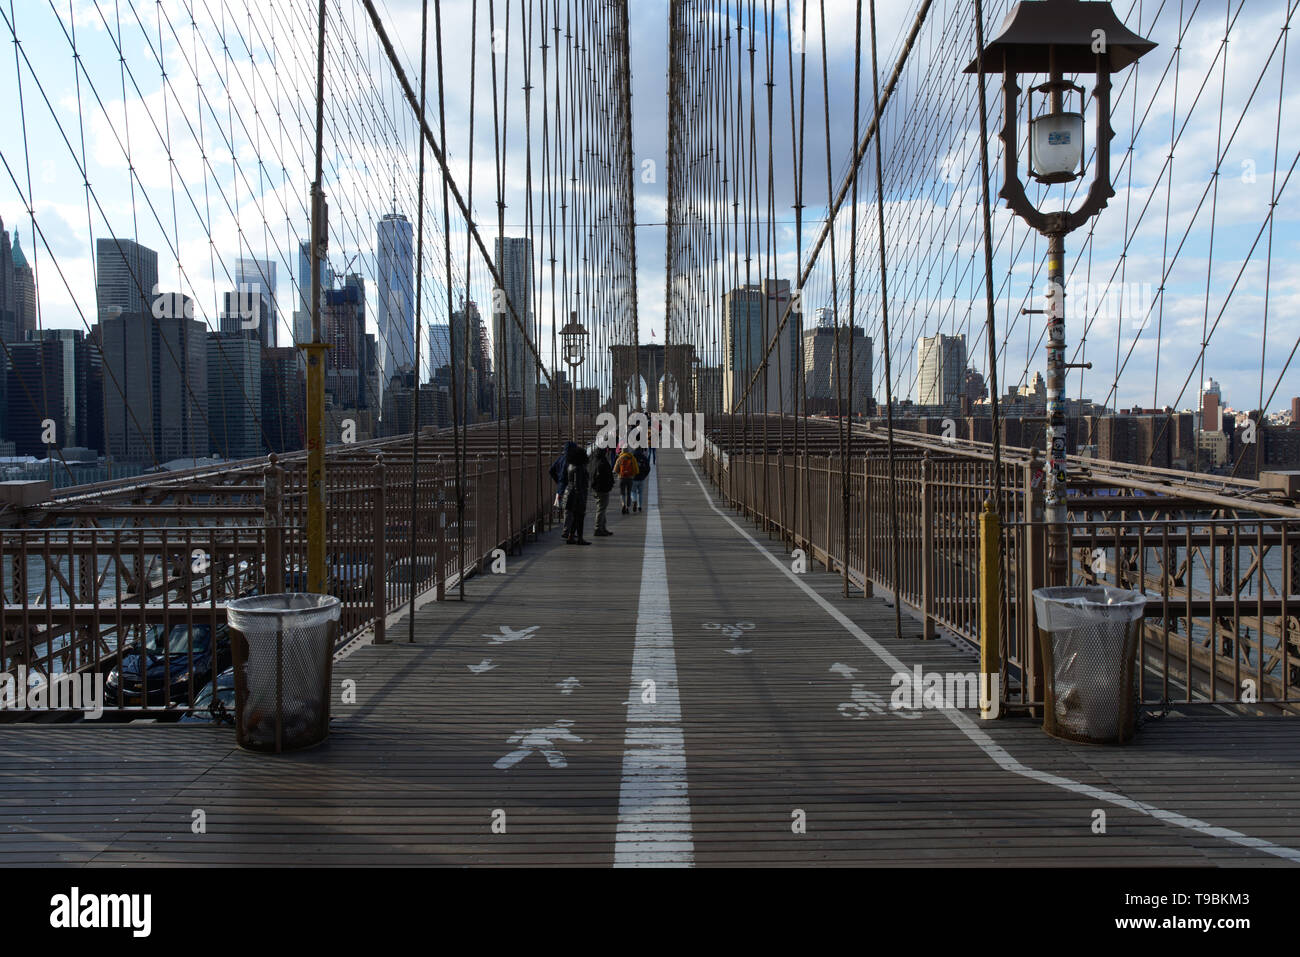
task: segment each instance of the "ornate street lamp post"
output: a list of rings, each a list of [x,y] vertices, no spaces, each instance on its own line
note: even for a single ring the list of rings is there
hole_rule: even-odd
[[[570,404],[570,439],[576,441],[576,369],[584,362],[588,333],[584,326],[577,321],[577,311],[571,313],[571,320],[560,331],[562,343],[563,359],[569,367],[572,400]]]
[[[1110,150],[1114,134],[1110,124],[1111,75],[1129,66],[1157,45],[1125,28],[1109,3],[1084,0],[1024,0],[1011,9],[1000,32],[964,72],[971,74],[1003,74],[1004,122],[1002,133],[1005,166],[1000,196],[1010,209],[1048,239],[1047,434],[1048,458],[1044,500],[1048,529],[1049,580],[1052,585],[1069,585],[1069,555],[1067,517],[1067,434],[1065,410],[1065,354],[1065,236],[1089,222],[1115,194],[1111,181]],[[1083,204],[1076,210],[1044,212],[1031,204],[1018,169],[1019,74],[1046,74],[1048,81],[1029,90],[1028,175],[1042,184],[1066,184],[1086,177],[1084,141],[1084,89],[1064,79],[1065,74],[1096,74],[1093,102],[1097,143],[1092,182]],[[1034,117],[1034,93],[1046,98],[1046,110]],[[1077,111],[1067,101],[1078,99]]]

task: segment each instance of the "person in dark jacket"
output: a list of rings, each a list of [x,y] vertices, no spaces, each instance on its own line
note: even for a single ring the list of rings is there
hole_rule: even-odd
[[[550,477],[556,484],[556,507],[562,507],[564,493],[567,485],[567,467],[570,461],[571,452],[580,448],[576,443],[568,440],[560,456],[553,462],[549,470]]]
[[[643,511],[644,493],[644,483],[651,470],[651,459],[646,449],[638,449],[633,453],[638,467],[638,473],[632,483],[633,512]]]
[[[562,504],[565,515],[564,538],[567,544],[589,545],[591,543],[582,537],[582,526],[584,521],[588,495],[589,479],[587,466],[588,458],[586,451],[572,443],[566,454],[567,465],[565,475],[565,487],[562,499]]]
[[[591,471],[592,475],[592,489],[595,494],[596,502],[595,528],[594,535],[603,537],[612,535],[607,526],[607,515],[610,493],[614,485],[614,475],[611,463],[605,449],[597,447]]]

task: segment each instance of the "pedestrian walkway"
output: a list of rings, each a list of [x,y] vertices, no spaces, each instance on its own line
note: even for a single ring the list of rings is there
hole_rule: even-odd
[[[227,728],[84,725],[0,728],[0,862],[475,865],[993,864],[1096,865],[1300,864],[1300,726],[1290,720],[1171,716],[1148,724],[1131,747],[1105,748],[1056,742],[1023,717],[980,723],[977,711],[893,709],[894,675],[918,667],[947,675],[977,671],[977,659],[957,643],[918,640],[919,626],[905,617],[903,638],[894,637],[894,611],[879,599],[842,598],[839,579],[811,568],[800,575],[783,549],[722,505],[681,451],[659,450],[643,513],[610,513],[611,536],[583,549],[563,546],[558,527],[508,561],[505,571],[468,580],[465,600],[429,604],[417,612],[413,645],[400,624],[386,646],[365,646],[336,664],[333,734],[320,749],[282,756],[243,753]]]

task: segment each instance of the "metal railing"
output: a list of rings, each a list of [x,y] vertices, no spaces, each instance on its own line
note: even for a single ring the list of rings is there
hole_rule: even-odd
[[[1245,705],[1300,705],[1300,510],[1242,499],[1237,509],[1225,509],[1222,492],[1198,490],[1193,481],[1159,493],[1132,489],[1133,473],[1127,469],[1112,488],[1097,471],[1070,501],[1071,584],[1103,583],[1145,592],[1148,601],[1140,645],[1143,664],[1142,700],[1145,704],[1218,703]],[[993,461],[984,450],[934,448],[912,440],[897,443],[892,490],[882,441],[856,430],[845,470],[827,428],[800,437],[787,425],[784,442],[759,447],[722,427],[712,430],[702,465],[723,497],[756,524],[804,551],[828,570],[847,574],[856,594],[869,595],[877,588],[896,595],[921,621],[923,638],[934,637],[938,628],[980,646],[980,512],[993,494]],[[1003,704],[1041,707],[1042,679],[1031,593],[1047,583],[1046,524],[1042,521],[1041,460],[1032,454],[1002,461],[999,633]],[[897,518],[899,562],[894,564],[894,514]],[[843,480],[848,476],[846,526]]]
[[[37,682],[80,673],[105,676],[108,708],[177,711],[191,707],[203,684],[230,664],[224,614],[228,600],[253,594],[306,589],[306,458],[300,453],[187,472],[70,490],[56,499],[7,516],[16,527],[0,529],[0,674],[16,674],[20,667]],[[450,432],[422,439],[417,476],[412,476],[412,437],[329,448],[327,553],[331,594],[341,599],[340,645],[371,629],[375,642],[386,641],[389,621],[416,599],[442,600],[448,589],[486,565],[495,549],[513,550],[552,521],[549,465],[559,450],[552,422],[532,419],[506,450],[494,424],[467,430],[461,456],[464,468],[457,482],[456,447]],[[132,681],[122,674],[123,656],[147,643],[158,652],[180,648],[155,678],[155,666],[131,662]],[[0,708],[0,718],[18,714]]]

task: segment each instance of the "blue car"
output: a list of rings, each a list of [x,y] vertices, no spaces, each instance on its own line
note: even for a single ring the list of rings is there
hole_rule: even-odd
[[[176,624],[168,631],[161,626],[149,627],[141,644],[132,644],[122,650],[120,664],[109,672],[105,685],[106,706],[159,706],[190,702],[193,693],[212,681],[214,675],[230,667],[232,658],[227,626],[223,623],[217,626],[215,640],[209,623],[196,623],[192,628],[185,624]]]

